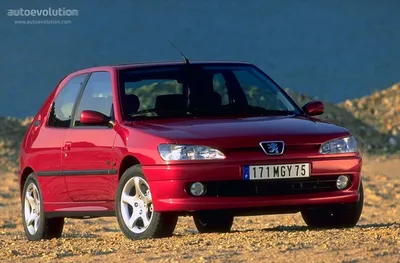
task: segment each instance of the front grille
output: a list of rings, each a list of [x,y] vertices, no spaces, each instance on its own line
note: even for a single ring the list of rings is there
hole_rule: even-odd
[[[303,145],[285,145],[285,149],[283,153],[283,154],[288,153],[299,153],[303,152],[318,153],[320,146],[319,144],[305,144],[307,145],[301,144]],[[224,148],[220,149],[222,152],[226,154],[237,153],[247,152],[264,153],[262,148],[260,147],[262,146],[255,146],[251,147],[231,148]]]
[[[338,191],[336,184],[337,176],[321,176],[319,177],[315,177],[296,179],[270,180],[247,181],[241,180],[217,181],[204,182],[207,188],[205,196],[214,197],[231,197],[254,196],[269,196],[284,195],[301,194]]]

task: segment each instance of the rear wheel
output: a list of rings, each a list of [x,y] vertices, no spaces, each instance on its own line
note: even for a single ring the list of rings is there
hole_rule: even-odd
[[[233,224],[234,216],[230,214],[222,212],[214,211],[216,212],[202,212],[196,213],[193,217],[194,222],[198,231],[201,233],[220,233],[229,232],[231,229]]]
[[[39,186],[38,181],[33,173],[28,176],[28,177],[24,185],[23,190],[22,197],[23,195],[22,204],[22,215],[23,225],[26,237],[30,241],[38,241],[44,239],[49,239],[56,238],[60,238],[63,230],[64,222],[64,218],[45,218],[43,207],[43,200],[42,193]]]
[[[140,166],[133,166],[126,170],[122,176],[117,190],[116,203],[116,213],[119,225],[121,230],[125,236],[133,240],[140,239],[166,237],[171,236],[176,226],[178,217],[174,214],[168,213],[163,213],[155,212],[153,207],[151,191],[148,183],[144,176]]]
[[[353,204],[344,204],[332,206],[325,208],[314,209],[306,210],[302,211],[302,216],[307,225],[312,228],[345,228],[354,227],[357,223],[361,215],[363,207],[364,197],[363,185],[361,181],[360,188],[360,196],[359,201]]]

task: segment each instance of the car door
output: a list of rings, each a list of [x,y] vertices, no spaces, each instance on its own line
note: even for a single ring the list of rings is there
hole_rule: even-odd
[[[62,146],[66,133],[70,126],[71,122],[72,110],[81,88],[88,74],[80,74],[66,79],[59,84],[60,89],[51,103],[47,120],[43,120],[40,116],[35,122],[35,128],[32,129],[32,133],[36,133],[37,127],[42,126],[39,133],[35,134],[35,138],[32,143],[31,150],[34,154],[31,161],[35,166],[35,170],[42,188],[42,192],[48,195],[45,199],[52,202],[66,202],[70,200],[64,179],[62,175]]]
[[[115,194],[115,189],[118,181],[117,172],[113,158],[113,145],[116,133],[111,124],[99,125],[88,125],[80,123],[80,115],[83,110],[99,111],[112,119],[113,111],[111,76],[110,72],[92,72],[77,104],[72,126],[66,133],[64,143],[63,173],[69,194],[74,202],[93,201],[99,201],[114,200]]]

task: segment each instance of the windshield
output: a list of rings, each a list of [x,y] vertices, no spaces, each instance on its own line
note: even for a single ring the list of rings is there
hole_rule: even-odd
[[[190,65],[154,67],[142,69],[132,69],[120,71],[119,83],[123,116],[127,120],[133,120],[157,118],[236,116],[241,117],[283,115],[291,115],[300,113],[298,106],[271,80],[256,67],[244,65],[209,65],[194,64]]]

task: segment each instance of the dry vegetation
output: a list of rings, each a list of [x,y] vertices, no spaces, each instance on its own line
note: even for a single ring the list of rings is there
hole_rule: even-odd
[[[100,260],[108,262],[251,262],[263,262],[267,259],[271,262],[400,262],[400,177],[397,171],[400,164],[400,159],[394,155],[398,147],[392,140],[397,140],[399,120],[396,102],[400,93],[399,85],[394,87],[371,96],[337,105],[326,104],[326,112],[322,118],[347,127],[355,134],[365,153],[363,172],[365,187],[365,203],[363,215],[357,227],[345,230],[311,231],[306,228],[299,214],[291,215],[248,217],[236,217],[232,233],[224,234],[198,234],[190,218],[181,218],[173,237],[165,239],[138,241],[127,240],[120,232],[115,218],[105,218],[85,220],[67,220],[62,239],[28,243],[24,237],[20,213],[20,205],[16,174],[18,159],[19,144],[30,119],[22,120],[7,118],[0,118],[0,165],[4,171],[0,175],[0,262],[59,262],[96,262]],[[302,95],[290,93],[302,105],[311,98]]]
[[[392,87],[382,91],[376,92],[370,96],[363,97],[359,99],[352,100],[348,100],[339,105],[348,111],[352,112],[355,117],[363,120],[366,124],[370,125],[380,132],[390,134],[394,136],[398,136],[400,131],[400,84],[394,84]]]
[[[400,134],[392,133],[392,130],[377,128],[386,123],[393,123],[393,119],[399,118],[399,126],[400,124],[399,109],[397,113],[391,109],[396,109],[397,106],[395,100],[391,100],[392,103],[385,104],[381,103],[372,104],[371,101],[376,94],[375,94],[370,97],[366,97],[352,101],[348,101],[337,105],[325,102],[325,113],[317,118],[328,121],[346,128],[355,136],[363,152],[374,155],[391,154],[397,153],[400,149],[400,142],[396,143]],[[289,91],[292,97],[299,105],[303,105],[312,99],[307,96]],[[376,104],[376,112],[380,112],[382,114],[372,116],[363,109],[368,108],[373,108]],[[381,91],[379,94],[385,94],[393,88]],[[398,101],[400,99],[400,88],[397,92]],[[358,107],[350,107],[347,105],[358,105]],[[381,101],[386,95],[380,95]],[[389,115],[388,112],[394,113]],[[391,94],[391,96],[395,96],[395,94]]]
[[[0,117],[0,171],[6,171],[15,172],[18,168],[20,144],[27,128],[30,124],[32,118],[27,118],[23,120],[7,117]]]

